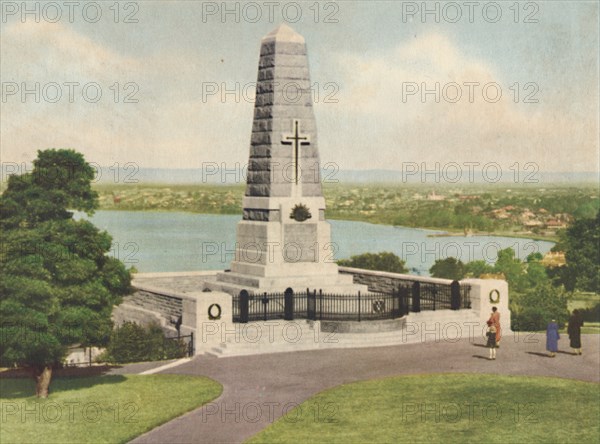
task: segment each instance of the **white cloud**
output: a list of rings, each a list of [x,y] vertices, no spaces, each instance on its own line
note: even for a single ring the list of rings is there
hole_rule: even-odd
[[[536,162],[541,170],[560,171],[587,171],[597,169],[598,151],[597,101],[591,100],[583,104],[585,119],[563,113],[561,108],[549,106],[543,99],[553,91],[540,91],[535,95],[540,103],[514,103],[514,93],[492,66],[463,54],[448,38],[439,34],[427,34],[374,57],[352,54],[338,57],[337,66],[342,67],[340,101],[337,105],[321,105],[319,111],[326,122],[348,122],[343,131],[321,132],[322,157],[333,160],[341,149],[353,154],[338,158],[342,168],[375,168],[400,169],[403,162],[478,162],[483,163],[496,162],[506,169],[515,162]],[[440,88],[439,104],[432,93],[423,97],[420,93],[424,86],[433,91],[437,82]],[[403,94],[403,85],[418,84],[419,92],[414,95]],[[461,99],[454,103],[457,89],[448,85],[444,99],[444,87],[451,82],[457,83],[462,93]],[[491,103],[496,90],[493,84],[499,85],[503,96],[495,103]],[[473,104],[469,100],[469,87],[465,82],[479,82],[473,86]],[[520,101],[532,90],[520,85]],[[491,85],[485,98],[482,87],[487,84]]]
[[[6,97],[6,103],[2,103],[2,161],[24,162],[34,160],[37,150],[52,147],[70,147],[83,152],[88,161],[106,165],[134,162],[144,167],[197,167],[206,161],[227,161],[236,155],[241,159],[246,157],[253,106],[247,103],[220,103],[217,95],[202,102],[199,79],[212,79],[200,60],[193,59],[189,54],[157,54],[149,58],[130,57],[110,49],[59,23],[16,23],[5,28],[2,35],[2,82],[16,82],[21,89],[23,81],[29,89],[40,83],[41,99],[37,104],[33,95],[26,95],[24,104],[19,93]],[[82,87],[91,82],[99,83],[103,97],[96,103],[90,103],[83,98]],[[55,104],[44,100],[44,88],[53,99],[56,89],[48,86],[52,82],[59,84],[63,97]],[[246,122],[243,142],[230,128],[238,121]],[[132,97],[139,103],[123,103],[124,96],[134,91],[134,86],[124,87],[129,82],[134,82],[139,90]],[[73,104],[68,101],[69,88],[64,82],[77,82],[80,86],[74,86]],[[119,83],[119,103],[115,103],[115,82]]]
[[[328,74],[327,80],[340,78],[339,104],[318,103],[316,107],[322,161],[336,161],[344,169],[400,168],[403,162],[498,162],[505,168],[516,162],[537,162],[542,170],[565,171],[586,171],[597,169],[598,97],[582,99],[576,116],[567,114],[558,106],[548,104],[543,98],[554,91],[539,91],[540,104],[513,104],[511,91],[493,66],[467,55],[443,34],[426,34],[376,55],[352,54],[333,55],[341,72]],[[102,86],[103,97],[96,105],[86,102],[78,91],[73,104],[64,98],[58,103],[34,103],[30,95],[26,104],[21,102],[18,95],[10,97],[2,105],[2,161],[32,161],[38,149],[53,147],[71,147],[83,152],[89,161],[107,165],[135,162],[144,167],[198,167],[204,162],[247,162],[253,105],[243,100],[237,103],[230,98],[223,104],[217,95],[203,102],[200,87],[202,81],[222,82],[228,73],[215,65],[208,48],[202,47],[202,57],[184,51],[158,52],[147,58],[126,55],[74,30],[67,25],[29,22],[9,25],[2,30],[2,80],[31,83],[97,82]],[[471,82],[497,82],[502,86],[503,98],[497,103],[488,103],[481,96],[481,87],[476,88],[474,104],[467,101],[468,88],[463,86],[463,97],[458,103],[434,102],[431,95],[424,104],[417,94],[402,101],[402,82],[426,83],[430,89],[437,82],[441,84]],[[125,82],[139,84],[138,103],[114,103],[111,87],[117,81],[121,86],[121,102]]]

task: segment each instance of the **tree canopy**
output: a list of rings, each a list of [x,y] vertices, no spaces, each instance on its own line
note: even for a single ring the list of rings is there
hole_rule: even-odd
[[[560,281],[567,289],[571,291],[576,289],[584,291],[589,291],[600,293],[600,212],[598,212],[595,218],[581,219],[576,219],[562,234],[559,242],[554,249],[565,251],[566,266],[562,267],[559,273]]]
[[[86,219],[74,220],[72,210],[82,211],[91,216],[98,205],[97,194],[90,188],[95,172],[81,154],[71,150],[53,149],[39,152],[32,171],[18,176],[10,176],[7,189],[0,198],[0,223],[3,248],[0,253],[0,364],[9,366],[16,365],[33,367],[39,381],[45,371],[48,385],[52,367],[63,361],[69,345],[78,344],[82,346],[103,345],[109,339],[112,328],[111,314],[113,308],[130,289],[130,273],[119,260],[108,255],[112,240],[109,234],[99,230]],[[38,385],[38,396],[47,396],[47,384]]]
[[[494,273],[494,267],[484,260],[475,260],[465,264],[465,276],[477,278],[484,274]]]
[[[517,258],[513,249],[508,248],[498,251],[496,263],[492,265],[483,260],[474,261],[464,264],[459,260],[452,258],[437,260],[430,270],[431,276],[452,279],[460,279],[466,276],[477,278],[485,274],[495,274],[503,276],[508,281],[510,292],[510,302],[512,314],[512,329],[522,331],[541,330],[545,328],[550,319],[555,319],[561,323],[565,322],[568,316],[567,303],[568,295],[562,286],[554,286],[546,268],[541,262],[543,256],[539,253],[531,253],[524,262]]]
[[[462,279],[465,275],[466,271],[465,264],[461,261],[453,257],[448,257],[448,258],[436,260],[433,266],[429,270],[432,277],[450,279],[454,280],[458,280]]]
[[[338,264],[342,266],[381,271],[400,273],[407,273],[408,269],[404,266],[406,262],[393,253],[389,252],[381,252],[379,253],[366,253],[353,256],[349,259],[338,260]]]

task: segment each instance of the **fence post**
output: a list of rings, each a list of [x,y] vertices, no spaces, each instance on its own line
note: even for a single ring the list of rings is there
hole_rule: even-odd
[[[242,290],[239,295],[239,303],[240,319],[240,323],[247,323],[249,318],[249,294],[247,290]]]
[[[421,311],[420,304],[420,282],[417,281],[413,283],[412,290],[412,311],[415,312],[419,312]]]
[[[322,320],[323,318],[323,296],[322,289],[319,289],[320,308],[320,314],[319,319]],[[316,290],[315,288],[315,292],[316,294]]]
[[[266,292],[264,292],[262,301],[263,305],[264,321],[267,321],[267,306],[269,302],[269,300]]]
[[[189,357],[195,356],[194,355],[194,334],[192,331],[190,334],[189,353],[188,351]]]
[[[292,288],[286,288],[284,295],[284,320],[290,321],[294,319],[294,293]]]
[[[450,286],[451,292],[451,309],[454,310],[459,310],[461,306],[461,298],[460,285],[458,281],[454,280],[451,284]]]
[[[397,294],[398,313],[398,317],[401,317],[405,315],[404,295],[402,286],[398,286],[398,289],[396,290]]]
[[[310,320],[316,320],[316,297],[315,299],[316,294],[311,294],[310,290],[311,289],[307,288],[307,318]]]
[[[406,315],[408,311],[407,312],[406,306],[407,300],[405,296],[404,288],[400,287],[398,289],[399,303],[400,317]]]
[[[361,299],[360,290],[358,293],[358,320],[360,323],[361,319]]]

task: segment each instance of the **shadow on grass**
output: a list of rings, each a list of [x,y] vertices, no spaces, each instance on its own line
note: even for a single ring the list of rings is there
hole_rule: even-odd
[[[35,395],[35,382],[32,378],[28,380],[24,379],[0,379],[0,399],[4,400],[8,399],[27,398]]]
[[[52,377],[86,377],[103,375],[114,369],[118,369],[122,367],[121,365],[95,365],[90,367],[71,367],[57,368],[53,369]],[[0,378],[32,378],[32,368],[15,368],[13,369],[7,369],[0,372]]]
[[[60,392],[71,390],[78,390],[104,384],[117,384],[125,381],[126,377],[122,375],[108,375],[104,374],[111,368],[105,367],[98,367],[99,368],[90,367],[88,372],[75,372],[71,371],[63,372],[59,370],[71,370],[69,369],[61,369],[54,372],[50,385],[50,394]],[[24,372],[11,370],[0,373],[0,398],[5,399],[27,398],[35,395],[35,382],[30,371]],[[99,371],[100,368],[105,370]]]

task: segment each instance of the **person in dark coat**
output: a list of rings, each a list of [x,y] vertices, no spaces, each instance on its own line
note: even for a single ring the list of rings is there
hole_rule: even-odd
[[[546,348],[549,353],[549,357],[555,357],[556,353],[558,350],[558,341],[560,338],[559,332],[558,325],[554,319],[547,325],[546,338]]]
[[[570,342],[570,347],[575,350],[575,354],[580,355],[582,354],[581,335],[581,328],[583,325],[583,320],[579,310],[575,309],[572,314],[568,322],[568,327],[567,331],[569,336]]]
[[[496,360],[496,350],[497,346],[496,339],[496,329],[492,322],[488,320],[488,329],[486,333],[487,340],[487,344],[486,344],[489,349],[489,360]]]

